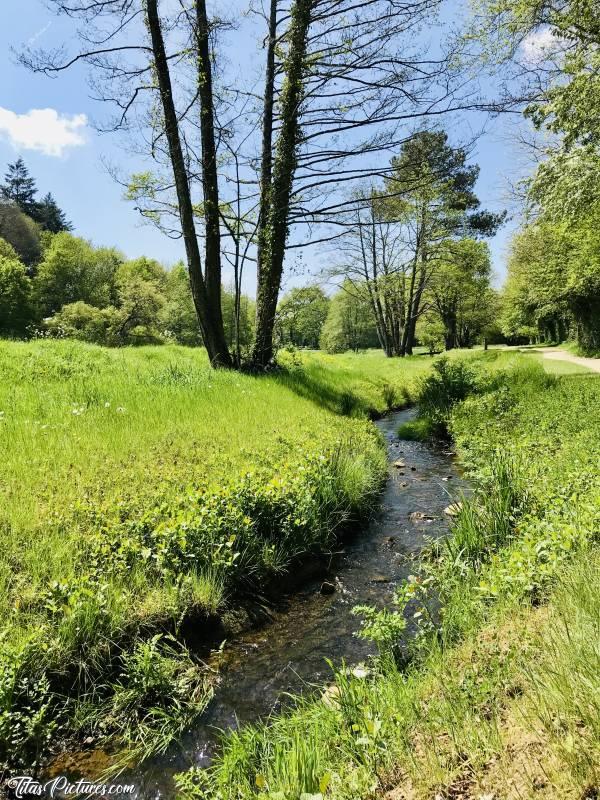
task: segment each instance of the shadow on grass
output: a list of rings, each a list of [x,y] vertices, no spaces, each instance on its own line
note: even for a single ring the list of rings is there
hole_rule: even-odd
[[[336,414],[344,416],[377,418],[387,411],[400,408],[410,404],[411,398],[407,390],[396,387],[385,381],[358,377],[348,380],[348,376],[332,374],[330,369],[313,365],[298,367],[281,367],[276,379],[279,383],[300,396]]]
[[[295,369],[291,370],[283,369],[278,378],[279,382],[303,398],[308,399],[325,408],[335,413],[346,416],[363,415],[373,415],[377,411],[346,388],[333,386],[325,374],[314,374],[314,370],[309,374],[303,369]]]

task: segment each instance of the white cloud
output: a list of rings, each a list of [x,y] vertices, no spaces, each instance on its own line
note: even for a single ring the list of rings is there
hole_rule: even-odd
[[[521,47],[527,62],[532,65],[539,64],[557,52],[560,48],[562,41],[559,37],[554,36],[550,27],[545,27],[528,35],[522,42]]]
[[[52,108],[42,109],[33,109],[24,114],[19,114],[4,108],[0,107],[0,136],[5,136],[15,148],[37,151],[50,156],[61,157],[68,148],[84,145],[86,140],[84,135],[87,122],[86,114],[62,115]]]

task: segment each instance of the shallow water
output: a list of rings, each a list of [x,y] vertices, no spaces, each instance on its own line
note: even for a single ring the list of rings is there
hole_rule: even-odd
[[[193,765],[207,765],[218,740],[218,731],[266,717],[286,702],[288,693],[307,691],[330,680],[331,672],[325,659],[353,664],[363,661],[373,652],[373,645],[354,636],[359,621],[350,611],[357,604],[385,605],[390,603],[396,586],[415,570],[414,562],[428,538],[436,538],[447,533],[448,519],[442,511],[459,492],[465,488],[451,454],[429,444],[399,441],[396,435],[397,426],[414,416],[414,411],[408,410],[391,414],[376,423],[388,441],[389,478],[382,497],[381,512],[373,522],[344,543],[333,557],[327,579],[335,585],[335,592],[328,596],[319,592],[323,578],[313,581],[284,601],[268,624],[227,643],[225,655],[220,658],[221,679],[210,707],[189,733],[164,756],[148,761],[121,777],[123,783],[135,783],[139,800],[174,797],[172,775]],[[393,466],[400,459],[406,467]],[[418,518],[417,511],[428,518]]]

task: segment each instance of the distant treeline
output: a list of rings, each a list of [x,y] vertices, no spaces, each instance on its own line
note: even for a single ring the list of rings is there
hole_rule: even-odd
[[[127,259],[113,247],[97,247],[72,233],[72,225],[49,193],[37,202],[37,188],[22,159],[8,166],[0,204],[0,336],[24,338],[34,335],[69,337],[111,346],[172,341],[188,345],[202,345],[200,329],[190,289],[187,268],[181,263],[169,270],[152,258]],[[399,269],[362,281],[349,272],[332,298],[316,285],[291,289],[278,304],[275,332],[277,344],[339,352],[382,346],[386,350],[377,309],[384,308],[393,325],[393,308],[397,308],[408,277]],[[466,239],[446,249],[445,259],[437,268],[440,279],[428,285],[415,334],[432,350],[472,344],[493,317],[493,294],[489,288],[489,256],[486,245]],[[236,293],[223,288],[221,296],[227,344],[249,349],[254,337],[255,302],[242,294],[240,301],[238,334],[236,338]]]
[[[72,226],[49,192],[41,201],[36,200],[37,188],[23,161],[19,160],[9,165],[0,194],[0,335],[19,338],[38,334],[68,337],[109,345],[156,343],[170,340],[189,345],[201,344],[200,330],[190,291],[187,271],[182,263],[168,270],[155,260],[144,257],[129,261],[115,248],[97,247],[71,233]],[[240,342],[247,346],[252,339],[251,322],[254,311],[252,301],[242,296],[240,314]],[[227,337],[231,346],[233,340],[234,312],[234,294],[223,290],[223,307]]]
[[[556,342],[569,338],[577,341],[582,351],[588,353],[600,353],[600,204],[597,193],[600,177],[600,157],[594,149],[587,147],[574,147],[568,150],[556,150],[543,161],[530,181],[528,197],[532,212],[530,221],[522,227],[512,241],[508,267],[508,277],[503,295],[502,330],[507,336],[526,336]]]

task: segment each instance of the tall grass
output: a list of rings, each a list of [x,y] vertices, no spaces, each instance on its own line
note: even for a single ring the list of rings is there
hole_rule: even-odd
[[[540,659],[527,667],[528,691],[528,711],[532,725],[542,725],[551,746],[571,775],[574,783],[590,790],[600,785],[600,594],[600,556],[596,551],[578,560],[566,573],[553,598],[550,618],[536,644],[541,655]]]
[[[523,512],[527,504],[526,488],[522,484],[521,471],[513,456],[500,452],[492,455],[488,463],[488,472],[483,483],[476,489],[476,502],[470,502],[464,498],[459,503],[459,511],[452,528],[452,536],[443,541],[450,557],[454,563],[464,562],[470,566],[476,568],[489,559],[493,553],[509,544],[514,534],[514,525],[516,520]]]

